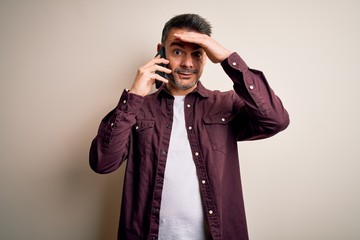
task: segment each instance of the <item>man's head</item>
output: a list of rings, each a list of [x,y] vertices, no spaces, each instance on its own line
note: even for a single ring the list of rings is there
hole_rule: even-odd
[[[194,32],[211,36],[211,25],[203,18],[195,14],[181,14],[183,15],[178,15],[169,20],[165,25],[162,34],[162,42],[158,47],[165,47],[166,57],[169,61],[168,67],[173,71],[168,77],[169,81],[167,87],[172,93],[185,94],[193,90],[194,89],[202,74],[207,58],[205,51],[202,47],[194,43],[183,42],[176,38],[173,34],[181,34]]]
[[[162,36],[161,40],[162,44],[164,44],[168,35],[170,30],[173,28],[183,29],[187,29],[190,31],[192,31],[204,34],[211,36],[212,31],[211,29],[211,25],[207,20],[196,14],[182,14],[176,16],[172,18],[165,24],[162,32]]]

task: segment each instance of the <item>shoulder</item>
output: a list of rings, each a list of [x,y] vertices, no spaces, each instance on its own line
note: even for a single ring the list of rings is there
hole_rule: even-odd
[[[233,103],[235,101],[241,101],[239,97],[234,90],[221,91],[219,90],[209,90],[209,99],[212,99],[218,101],[224,102],[224,103],[228,101]]]

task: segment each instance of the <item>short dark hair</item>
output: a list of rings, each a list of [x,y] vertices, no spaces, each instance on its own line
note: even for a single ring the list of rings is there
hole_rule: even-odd
[[[172,18],[165,24],[162,33],[161,43],[162,41],[163,45],[165,41],[169,32],[172,28],[186,28],[199,33],[205,34],[209,36],[211,36],[211,25],[207,20],[196,14],[180,14],[182,15],[177,15]]]

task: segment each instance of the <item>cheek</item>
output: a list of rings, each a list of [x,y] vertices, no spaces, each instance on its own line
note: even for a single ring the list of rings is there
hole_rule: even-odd
[[[206,58],[205,57],[201,57],[199,58],[195,58],[193,59],[193,63],[197,65],[199,68],[203,68],[203,66],[204,66],[206,62]]]
[[[196,67],[201,73],[203,71],[205,64],[203,61],[199,61],[197,62],[196,63]]]
[[[173,70],[174,69],[178,66],[179,66],[179,64],[177,60],[173,58],[168,58],[169,62],[169,64],[167,65],[169,69]]]

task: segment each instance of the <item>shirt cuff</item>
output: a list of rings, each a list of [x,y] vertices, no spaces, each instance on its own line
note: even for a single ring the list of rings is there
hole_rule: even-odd
[[[230,68],[238,70],[242,72],[248,71],[248,67],[244,60],[237,54],[239,53],[234,52],[227,58],[221,62],[221,64],[224,69],[228,69]]]
[[[135,114],[141,108],[144,98],[143,96],[138,95],[131,93],[127,92],[129,91],[125,89],[122,94],[118,103],[117,108],[121,110],[122,111],[129,113],[133,113]]]

